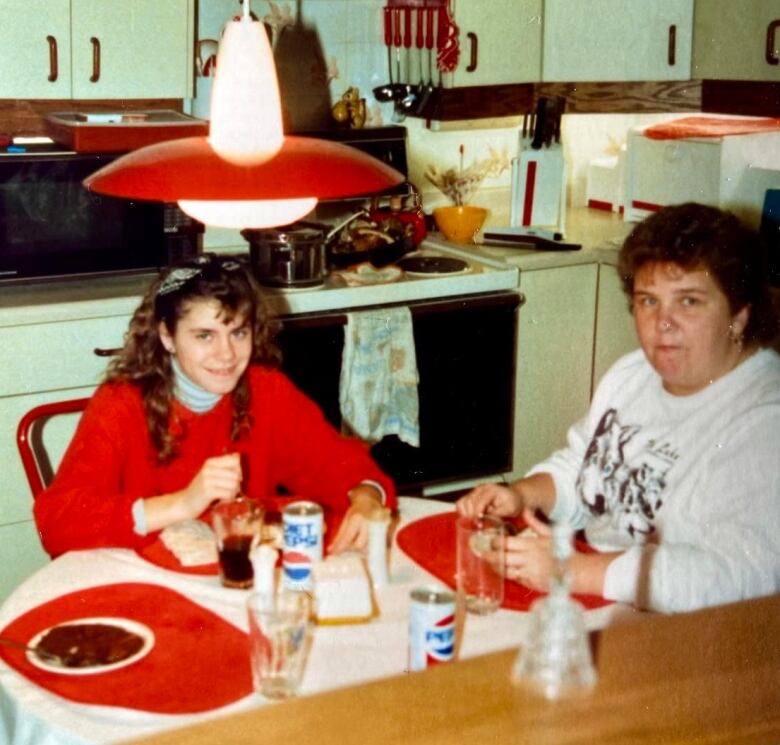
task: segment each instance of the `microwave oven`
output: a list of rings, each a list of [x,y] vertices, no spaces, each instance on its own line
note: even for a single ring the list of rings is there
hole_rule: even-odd
[[[64,278],[152,271],[176,261],[196,255],[202,250],[203,225],[184,214],[175,204],[119,199],[90,192],[81,184],[84,178],[116,158],[120,154],[85,154],[46,148],[18,153],[0,153],[0,283],[9,284]]]

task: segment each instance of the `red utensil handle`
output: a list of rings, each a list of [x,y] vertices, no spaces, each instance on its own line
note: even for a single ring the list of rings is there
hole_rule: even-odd
[[[404,47],[408,49],[411,48],[413,40],[412,31],[412,20],[411,7],[406,7],[404,13],[404,39],[403,43]]]
[[[448,30],[449,24],[447,10],[445,7],[440,7],[438,15],[437,44],[437,49],[441,49],[444,47],[447,40]]]
[[[392,11],[389,6],[384,8],[384,44],[389,47],[392,46]]]
[[[430,50],[433,49],[435,36],[434,35],[434,9],[429,7],[426,11],[427,16],[426,19],[426,38],[425,43],[426,49]]]
[[[401,22],[401,12],[399,8],[394,11],[394,36],[393,38],[394,46],[400,48],[402,45]]]
[[[424,23],[425,13],[424,9],[421,7],[417,9],[416,26],[416,33],[415,44],[416,48],[421,50],[424,46],[425,41],[424,32]]]

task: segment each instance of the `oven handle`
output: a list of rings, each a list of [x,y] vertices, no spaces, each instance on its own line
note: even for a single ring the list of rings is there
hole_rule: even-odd
[[[469,295],[419,301],[392,303],[358,308],[354,312],[366,312],[383,308],[408,306],[413,317],[464,309],[485,308],[497,306],[506,306],[514,309],[526,303],[526,296],[522,293],[508,291],[482,295]],[[280,319],[286,327],[298,329],[303,328],[311,328],[326,325],[347,325],[348,315],[343,312],[329,314],[326,310],[317,314],[298,316],[284,316]]]

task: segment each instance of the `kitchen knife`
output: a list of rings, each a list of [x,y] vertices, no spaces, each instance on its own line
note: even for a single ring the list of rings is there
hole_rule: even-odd
[[[535,124],[533,132],[533,137],[531,143],[531,148],[537,150],[543,146],[546,135],[547,121],[547,105],[548,101],[545,97],[540,97],[537,102]]]

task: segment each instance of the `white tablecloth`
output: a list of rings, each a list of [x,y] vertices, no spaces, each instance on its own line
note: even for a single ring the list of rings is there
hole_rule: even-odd
[[[255,694],[236,703],[205,714],[176,716],[155,714],[122,708],[77,704],[52,694],[34,684],[0,661],[0,745],[77,745],[119,742],[269,703]],[[432,578],[394,545],[390,560],[390,584],[376,593],[381,615],[368,624],[317,627],[300,691],[300,696],[404,673],[406,665],[409,592],[412,587]],[[246,631],[245,592],[221,588],[217,578],[177,573],[152,565],[129,549],[103,549],[68,553],[51,562],[17,588],[0,609],[0,629],[26,611],[61,594],[99,585],[123,582],[144,582],[163,586],[179,592]],[[467,616],[459,653],[462,658],[519,646],[526,634],[529,614],[501,610],[486,617]],[[448,503],[412,498],[400,498],[401,526],[421,517],[453,509]],[[621,607],[613,605],[586,612],[586,620],[590,629],[604,627]]]

